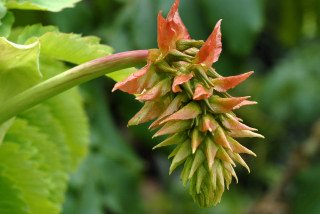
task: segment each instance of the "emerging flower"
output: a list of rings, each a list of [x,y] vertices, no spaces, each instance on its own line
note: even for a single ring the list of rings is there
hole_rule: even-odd
[[[179,165],[183,165],[181,179],[184,185],[190,182],[190,193],[196,202],[201,206],[208,207],[219,203],[225,188],[229,188],[233,177],[238,181],[234,168],[237,163],[250,170],[240,154],[244,153],[256,156],[252,151],[241,145],[235,138],[250,137],[264,137],[256,132],[256,129],[243,124],[233,111],[245,105],[257,104],[247,99],[250,97],[232,97],[226,92],[248,78],[253,72],[249,72],[235,76],[224,77],[218,74],[212,66],[219,58],[222,48],[220,26],[222,20],[218,21],[212,33],[206,42],[191,39],[178,13],[179,0],[176,0],[173,5],[166,19],[159,12],[158,19],[158,43],[159,49],[150,50],[147,65],[130,76],[125,80],[116,84],[113,90],[119,89],[125,92],[136,95],[137,99],[145,103],[141,110],[129,121],[129,125],[135,125],[154,120],[149,129],[160,128],[153,136],[169,135],[167,139],[153,148],[172,145],[176,147],[169,156],[173,158],[170,168],[171,174]]]

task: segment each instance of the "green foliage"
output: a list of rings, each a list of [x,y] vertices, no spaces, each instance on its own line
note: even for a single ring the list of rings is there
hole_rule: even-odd
[[[207,22],[212,26],[214,26],[214,23],[219,19],[223,19],[222,33],[223,33],[225,41],[232,52],[241,55],[247,55],[252,49],[253,42],[258,34],[261,30],[263,26],[263,1],[251,0],[243,0],[239,1],[229,0],[217,0],[213,1],[209,0],[202,0],[203,7],[207,18]]]
[[[0,20],[1,24],[0,22],[0,36],[6,37],[9,36],[11,29],[12,26],[14,21],[14,17],[12,13],[11,12],[7,12],[3,18],[1,19]]]
[[[66,203],[65,202],[63,213],[67,214],[72,213],[85,214],[89,213],[96,214],[102,214],[108,210],[114,213],[141,213],[141,198],[138,192],[139,176],[141,172],[141,163],[125,141],[113,123],[108,106],[109,104],[105,99],[105,95],[101,89],[103,81],[96,80],[91,83],[87,83],[83,88],[85,95],[87,106],[87,111],[90,117],[91,131],[91,151],[78,172],[71,177],[70,185]]]
[[[88,127],[85,115],[81,105],[81,99],[77,90],[73,89],[47,101],[28,111],[18,115],[13,124],[7,132],[0,150],[1,156],[1,169],[0,178],[5,180],[12,189],[8,188],[6,192],[2,192],[3,196],[0,200],[8,200],[7,195],[13,195],[17,200],[11,199],[6,210],[0,213],[43,213],[44,209],[48,213],[59,213],[64,197],[64,193],[69,174],[79,163],[86,153],[86,146],[88,143]],[[62,66],[55,66],[52,61],[49,66],[59,72],[66,67]],[[21,209],[21,211],[13,211],[16,209]],[[61,100],[63,100],[63,106],[61,106]],[[76,127],[76,129],[70,129],[70,127]]]
[[[136,69],[134,68],[129,68],[125,69],[113,72],[107,74],[107,76],[111,78],[115,81],[118,82],[123,80],[128,77],[128,76],[136,71]]]
[[[0,195],[0,209],[1,213],[15,214],[26,213],[34,214],[39,213],[60,213],[69,176],[79,165],[87,153],[87,149],[89,138],[89,131],[88,122],[82,104],[82,99],[77,89],[72,89],[46,101],[27,111],[19,114],[16,118],[0,125],[0,140],[3,141],[0,150]],[[99,57],[110,54],[112,50],[109,46],[99,45],[99,39],[95,37],[82,37],[78,35],[61,33],[54,27],[48,26],[35,25],[14,30],[10,36],[10,41],[4,38],[0,38],[1,57],[0,62],[0,102],[4,102],[30,87],[40,82],[56,75],[66,70],[67,66],[62,61],[78,64]]]
[[[0,146],[2,142],[6,133],[11,126],[14,121],[15,118],[13,118],[0,125]]]
[[[299,124],[310,123],[315,120],[314,115],[316,115],[319,111],[320,96],[317,95],[320,90],[319,78],[320,80],[320,72],[317,68],[319,63],[320,47],[320,43],[311,43],[297,48],[288,56],[281,60],[281,62],[275,67],[273,72],[268,77],[265,81],[263,91],[261,95],[261,102],[268,111],[275,119],[276,122],[287,123],[293,122],[298,125]]]
[[[41,53],[43,56],[47,56],[51,58],[76,64],[80,64],[87,61],[103,56],[108,55],[112,52],[112,48],[106,45],[99,44],[100,40],[99,38],[92,36],[82,37],[77,34],[73,34],[61,33],[56,27],[52,26],[48,26],[44,27],[39,24],[36,25],[28,26],[22,29],[17,30],[9,37],[21,43],[25,43],[28,44],[33,42],[39,40],[41,47]]]
[[[319,199],[320,197],[320,191],[319,193],[320,184],[319,180],[320,174],[320,167],[318,162],[314,166],[302,172],[295,180],[295,186],[293,189],[294,194],[292,198],[291,206],[293,207],[292,212],[293,214],[310,213],[318,213],[320,210],[320,204],[319,204],[317,199]]]
[[[57,12],[60,11],[65,8],[72,7],[73,7],[75,3],[79,2],[81,0],[56,0],[52,1],[44,0],[5,0],[5,1],[7,8],[12,9],[34,10],[41,10]]]
[[[4,101],[20,92],[33,85],[41,81],[42,75],[39,69],[39,59],[40,47],[39,42],[35,42],[31,44],[27,45],[19,45],[11,42],[4,38],[0,38],[0,48],[1,52],[0,65],[0,83],[1,87],[0,96],[0,103],[4,102]]]

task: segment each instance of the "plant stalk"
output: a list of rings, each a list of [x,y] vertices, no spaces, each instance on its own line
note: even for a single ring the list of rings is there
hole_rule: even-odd
[[[137,50],[135,51],[129,51],[106,56],[81,64],[36,85],[16,95],[0,106],[0,125],[4,122],[22,112],[40,103],[45,100],[82,83],[104,75],[111,72],[140,65],[146,62],[148,55],[148,50]]]

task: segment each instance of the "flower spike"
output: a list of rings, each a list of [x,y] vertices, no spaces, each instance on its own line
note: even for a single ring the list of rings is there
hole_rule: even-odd
[[[158,15],[158,50],[150,50],[148,64],[143,68],[130,76],[125,80],[115,85],[114,90],[118,89],[135,95],[139,101],[144,102],[142,109],[129,121],[129,125],[136,125],[147,121],[154,120],[149,129],[158,129],[153,137],[168,135],[167,139],[153,148],[172,145],[176,147],[168,157],[173,159],[169,170],[170,174],[179,166],[184,166],[180,177],[184,186],[189,182],[189,191],[195,201],[202,207],[208,207],[219,203],[225,188],[229,188],[233,178],[238,182],[237,176],[234,167],[239,164],[250,170],[248,166],[239,154],[246,154],[256,156],[254,152],[241,145],[235,138],[250,137],[264,138],[261,134],[256,133],[257,129],[247,126],[233,111],[243,106],[257,103],[247,99],[251,96],[232,97],[227,92],[248,78],[253,72],[249,72],[235,76],[223,77],[212,68],[212,64],[218,61],[222,49],[220,28],[221,22],[220,19],[206,42],[191,39],[178,13],[179,0],[175,0],[166,19],[162,16],[161,11]]]

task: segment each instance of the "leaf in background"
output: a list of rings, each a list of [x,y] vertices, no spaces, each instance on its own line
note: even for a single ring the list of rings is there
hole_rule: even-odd
[[[1,56],[0,61],[0,83],[1,87],[0,94],[0,103],[4,102],[5,100],[14,95],[39,82],[41,80],[42,76],[39,69],[39,53],[40,49],[39,42],[35,42],[31,44],[27,45],[20,45],[13,43],[2,37],[0,37],[0,52]]]
[[[114,25],[109,28],[105,29],[103,28],[100,33],[101,35],[105,35],[105,39],[118,51],[123,51],[131,49],[133,49],[132,38],[128,31],[128,26],[131,20],[136,13],[135,8],[131,6],[136,2],[132,2],[126,3],[117,14],[113,24]]]
[[[136,0],[136,2],[134,6],[133,7],[137,9],[137,10],[131,20],[131,24],[134,42],[137,46],[138,47],[142,49],[154,48],[156,43],[157,32],[156,27],[157,22],[156,21],[156,16],[157,12],[153,1],[145,0]]]
[[[320,184],[319,180],[320,174],[320,167],[318,162],[317,164],[310,168],[302,172],[295,180],[295,185],[293,190],[293,195],[290,202],[291,208],[293,214],[310,213],[320,213],[320,206],[319,202],[320,194],[319,187],[320,189]]]
[[[187,27],[190,34],[192,38],[205,40],[208,35],[207,32],[207,25],[205,21],[205,18],[201,9],[201,2],[199,1],[194,0],[190,1],[181,1],[179,11],[183,21]],[[173,1],[169,1],[169,4],[167,8],[169,8]],[[215,25],[209,27],[211,27],[211,28]],[[161,8],[158,9],[161,10]]]
[[[4,37],[8,37],[11,31],[11,28],[14,22],[14,17],[12,13],[11,12],[7,12],[5,16],[1,19],[0,28],[0,36]]]
[[[274,119],[283,124],[288,123],[297,125],[300,123],[310,123],[319,118],[320,100],[319,92],[320,90],[319,78],[320,79],[319,61],[320,51],[320,43],[310,43],[312,44],[305,45],[295,49],[277,65],[275,67],[273,71],[265,81],[262,93],[259,97],[261,98],[260,102],[265,109],[265,111],[272,115]]]
[[[239,55],[245,55],[249,54],[253,47],[257,35],[262,29],[264,20],[263,19],[263,1],[251,0],[242,0],[238,1],[230,0],[201,0],[206,17],[207,17],[208,23],[212,28],[219,19],[223,19],[222,26],[223,38],[231,51]]]
[[[31,43],[38,39],[40,43],[41,55],[42,55],[59,60],[69,62],[76,64],[80,64],[97,58],[111,54],[113,50],[110,46],[104,45],[99,43],[100,39],[98,37],[92,36],[81,37],[81,35],[73,34],[61,33],[56,27],[52,26],[44,26],[38,24],[34,25],[25,27],[27,28],[14,30],[10,38],[19,43],[26,44]]]
[[[42,10],[56,12],[60,11],[65,8],[73,7],[76,3],[80,1],[81,0],[5,0],[7,8],[10,9],[14,9],[33,10]]]
[[[11,126],[14,121],[14,118],[13,118],[9,120],[0,125],[0,145],[1,145],[5,135],[8,130]]]
[[[1,0],[0,3],[0,26],[2,24],[2,20],[1,19],[6,15],[7,11],[6,7],[5,6],[3,1]]]
[[[103,82],[95,79],[94,81],[84,84],[83,91],[85,95],[87,103],[87,110],[91,120],[91,151],[78,172],[72,176],[70,183],[70,187],[64,207],[63,213],[67,214],[72,213],[83,214],[92,213],[96,214],[111,213],[141,213],[141,203],[139,195],[139,175],[141,172],[141,163],[131,149],[129,145],[124,141],[122,136],[115,126],[103,91]]]
[[[5,136],[3,143],[0,150],[0,180],[5,180],[11,188],[4,189],[0,196],[0,203],[8,201],[10,196],[11,200],[7,203],[6,210],[2,210],[4,214],[19,213],[35,214],[50,213],[55,214],[60,213],[69,174],[76,169],[80,162],[86,154],[89,136],[88,125],[85,113],[82,107],[82,100],[77,89],[74,88],[42,103],[29,110],[18,115]],[[66,68],[62,63],[55,60],[44,59],[39,62],[45,79],[58,73],[63,72]]]
[[[41,45],[41,54],[60,60],[70,62],[75,64],[79,64],[104,56],[111,54],[113,50],[110,46],[99,44],[100,40],[98,37],[91,36],[83,37],[79,35],[75,34],[70,34],[54,32],[48,32],[43,35],[39,38]]]
[[[19,114],[5,135],[0,150],[0,180],[7,184],[7,189],[0,183],[0,204],[6,204],[0,211],[4,214],[20,214],[24,213],[33,214],[41,213],[55,214],[60,213],[69,176],[77,167],[87,153],[89,133],[88,122],[82,104],[82,99],[76,87],[38,105],[29,110]],[[59,33],[56,28],[37,25],[14,31],[11,39],[25,43],[34,42],[39,35],[39,41],[26,45],[18,45],[1,38],[0,48],[2,57],[0,61],[0,83],[3,102],[8,98],[8,92],[2,89],[9,90],[9,86],[19,88],[14,93],[10,90],[11,95],[24,89],[22,79],[29,84],[45,80],[68,69],[60,60],[77,63],[110,53],[110,47],[99,44],[99,39],[95,37],[81,37],[77,35]],[[54,51],[48,49],[53,43],[60,47],[59,52],[60,56],[55,55]],[[8,75],[14,73],[16,78],[8,79]],[[51,41],[45,36],[52,33],[53,37]],[[6,132],[3,125],[0,130],[2,135]],[[39,42],[43,47],[39,57]],[[75,57],[67,55],[75,52]],[[7,85],[7,89],[2,87]],[[11,60],[15,57],[16,61]]]
[[[116,81],[117,82],[119,82],[125,79],[130,75],[136,71],[138,70],[135,68],[126,68],[128,69],[124,69],[113,72],[107,74],[105,75]]]
[[[302,1],[296,1],[284,0],[280,2],[278,2],[276,6],[272,8],[279,11],[276,16],[271,17],[275,20],[273,20],[275,27],[272,29],[275,29],[277,34],[278,39],[280,40],[282,44],[289,46],[293,46],[296,45],[302,34],[302,29],[303,13],[301,13],[300,8],[302,8]]]
[[[8,39],[11,41],[14,41],[15,43],[22,44],[26,44],[27,40],[30,40],[30,38],[37,38],[48,32],[57,32],[59,31],[57,27],[53,26],[44,26],[40,24],[33,24],[35,25],[31,25],[24,27],[20,27],[14,28],[14,29],[11,33]]]

